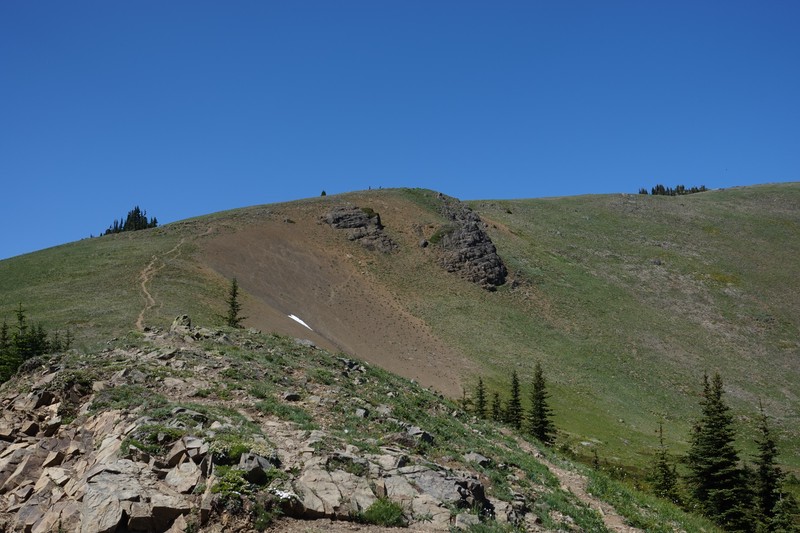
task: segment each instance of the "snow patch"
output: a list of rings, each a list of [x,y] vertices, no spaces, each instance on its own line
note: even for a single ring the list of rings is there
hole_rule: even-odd
[[[288,317],[293,320],[297,322],[305,327],[310,330],[313,331],[313,330],[308,324],[298,317],[292,314],[291,313]]]

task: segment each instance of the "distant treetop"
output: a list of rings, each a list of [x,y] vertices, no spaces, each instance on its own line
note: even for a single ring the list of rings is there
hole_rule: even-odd
[[[687,188],[683,185],[678,185],[674,188],[668,187],[658,183],[655,187],[651,188],[650,194],[655,195],[678,196],[708,191],[705,185],[701,185],[700,187],[694,186],[690,188]],[[647,188],[639,188],[639,194],[647,195],[648,193]]]
[[[104,235],[112,234],[127,231],[133,231],[157,227],[158,223],[155,216],[148,221],[145,211],[140,209],[137,205],[133,210],[129,211],[125,219],[114,220],[113,224],[109,228],[105,230]]]

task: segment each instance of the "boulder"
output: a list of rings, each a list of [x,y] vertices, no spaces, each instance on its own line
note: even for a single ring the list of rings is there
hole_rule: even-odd
[[[197,485],[201,478],[201,472],[198,466],[191,460],[187,459],[169,471],[166,476],[164,481],[178,492],[183,494],[190,493]]]
[[[490,459],[478,453],[471,452],[464,455],[464,460],[467,462],[472,462],[477,464],[482,467],[488,467],[491,463]]]
[[[244,476],[247,481],[259,485],[266,483],[269,479],[268,472],[274,469],[275,465],[268,459],[257,454],[251,453],[243,453],[240,458],[238,468],[244,471]]]
[[[356,241],[369,250],[390,253],[400,248],[384,231],[384,227],[379,214],[369,208],[361,208],[350,205],[335,207],[321,219],[335,229],[343,229],[347,231],[348,240]]]
[[[174,319],[170,327],[170,333],[183,335],[189,333],[191,328],[191,320],[188,315],[184,314],[179,316]]]
[[[464,279],[476,283],[489,290],[505,283],[508,272],[493,243],[483,228],[484,224],[473,211],[456,199],[443,196],[441,212],[449,221],[447,225],[439,229],[441,237],[439,241],[440,257],[441,264],[447,271],[460,274]]]
[[[427,444],[433,444],[435,438],[429,433],[416,426],[409,426],[407,429],[407,434],[414,439]]]

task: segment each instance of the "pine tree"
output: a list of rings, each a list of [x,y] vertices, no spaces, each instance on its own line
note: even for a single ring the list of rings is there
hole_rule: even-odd
[[[734,439],[733,418],[728,407],[722,398],[723,392],[722,379],[717,372],[709,383],[708,375],[704,375],[704,386],[701,417],[692,430],[690,449],[686,457],[689,470],[687,481],[691,494],[703,513],[727,529],[748,529],[748,512],[750,500],[746,485],[744,471],[738,467],[739,457],[733,445]]]
[[[521,403],[520,382],[516,370],[512,370],[510,398],[507,405],[505,414],[506,422],[516,429],[520,429],[522,424],[523,414]]]
[[[776,443],[771,434],[767,418],[762,405],[759,401],[760,416],[758,426],[759,436],[757,442],[758,452],[756,459],[757,472],[756,491],[756,506],[760,520],[763,525],[769,524],[775,516],[775,507],[780,497],[780,489],[783,473],[776,463],[776,458],[778,453]]]
[[[664,443],[663,432],[663,426],[660,422],[658,431],[659,437],[659,446],[653,470],[653,488],[656,495],[677,504],[679,500],[677,489],[677,482],[678,476],[675,465],[671,461],[666,447]]]
[[[241,317],[239,314],[241,311],[242,306],[238,300],[238,283],[235,277],[231,281],[228,297],[226,300],[228,307],[228,311],[224,318],[227,326],[234,328],[242,328],[241,322],[247,317]]]
[[[475,405],[475,415],[481,418],[486,418],[486,407],[487,409],[486,400],[486,394],[485,387],[482,379],[479,375],[477,388],[476,392]]]
[[[548,405],[547,400],[549,394],[546,390],[546,385],[541,364],[537,361],[535,365],[533,381],[530,396],[531,408],[528,415],[528,426],[530,434],[545,444],[552,445],[555,438],[556,430],[551,420],[552,412]]]
[[[800,507],[793,495],[789,493],[781,494],[781,496],[774,507],[774,516],[767,526],[766,530],[783,533],[795,533],[800,532],[800,527],[798,527],[798,516],[800,516]]]
[[[501,422],[503,417],[501,403],[499,394],[496,390],[493,394],[491,409],[492,420],[496,422]]]
[[[0,383],[7,381],[14,373],[19,363],[14,353],[8,325],[4,318],[0,331]]]

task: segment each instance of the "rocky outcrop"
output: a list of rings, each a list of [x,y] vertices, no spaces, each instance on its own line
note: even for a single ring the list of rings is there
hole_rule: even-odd
[[[146,330],[140,348],[127,344],[89,356],[75,353],[30,365],[28,371],[0,389],[0,531],[42,533],[61,530],[85,533],[113,532],[250,531],[249,521],[260,512],[275,512],[294,519],[346,521],[361,519],[376,503],[392,502],[402,510],[403,522],[420,531],[447,531],[492,519],[519,525],[529,519],[532,495],[509,502],[487,496],[487,469],[494,461],[476,452],[432,460],[424,452],[448,440],[420,417],[412,415],[396,400],[403,387],[373,384],[377,376],[368,365],[286,340],[242,332],[217,345],[222,333],[192,326],[188,317],[182,316],[166,331]],[[256,384],[267,378],[275,389],[219,388],[226,375],[236,382],[249,374]],[[317,427],[304,430],[288,419],[302,412],[313,412]],[[346,418],[361,432],[369,427],[380,432],[348,439],[340,424]],[[248,353],[246,361],[227,357],[228,343],[235,343],[237,353]],[[451,413],[432,396],[426,400],[437,412]],[[206,399],[215,386],[225,398]],[[296,367],[289,364],[291,350],[298,350]],[[271,367],[258,366],[274,357],[282,358]],[[314,359],[324,366],[305,374]],[[381,387],[381,394],[368,393],[371,387]],[[400,419],[411,415],[416,424]],[[320,376],[313,384],[309,375]]]
[[[357,241],[370,250],[375,250],[385,253],[395,252],[399,247],[385,232],[378,213],[369,208],[362,208],[350,205],[334,207],[330,212],[323,216],[322,220],[333,228],[347,230],[348,240]]]
[[[485,225],[477,214],[458,200],[441,195],[442,202],[441,213],[448,220],[447,224],[439,229],[435,239],[440,250],[440,261],[446,270],[460,274],[464,279],[476,283],[489,290],[493,290],[498,286],[505,284],[507,269],[490,238],[484,230]]]

